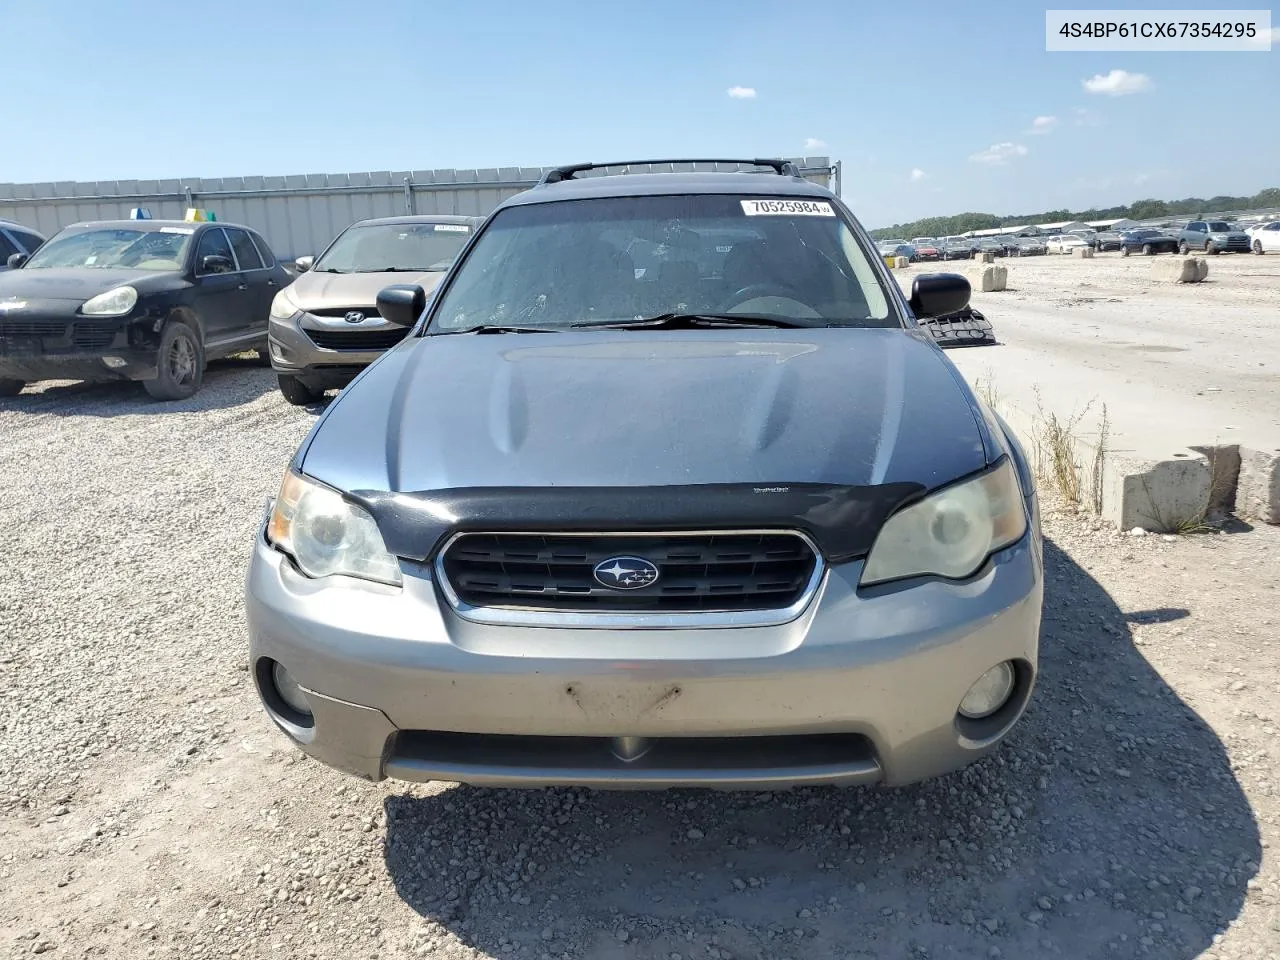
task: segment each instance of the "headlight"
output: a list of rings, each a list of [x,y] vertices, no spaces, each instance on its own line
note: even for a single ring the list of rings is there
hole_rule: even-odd
[[[291,555],[304,574],[317,578],[335,575],[345,575],[395,585],[402,583],[397,559],[388,552],[374,520],[365,510],[343,498],[338,492],[289,470],[285,477],[268,525],[268,537],[274,545]]]
[[[83,304],[80,311],[83,315],[96,316],[119,316],[127,314],[135,307],[139,296],[135,288],[125,285],[113,289],[98,295],[90,299]]]
[[[879,533],[866,562],[860,583],[865,585],[929,574],[955,579],[965,578],[978,570],[990,554],[1019,540],[1025,532],[1027,523],[1021,492],[1013,465],[1007,458],[998,468],[972,480],[945,488],[891,516]]]
[[[274,298],[270,310],[270,318],[286,320],[291,318],[299,312],[299,308],[292,300],[286,288],[278,292]]]

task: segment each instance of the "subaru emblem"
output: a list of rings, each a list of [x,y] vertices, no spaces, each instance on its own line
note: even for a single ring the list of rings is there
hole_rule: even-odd
[[[365,314],[360,311],[350,311],[345,314],[344,319],[347,323],[356,324],[363,322],[365,318]]]
[[[620,556],[607,559],[595,565],[593,575],[596,581],[607,588],[619,590],[635,590],[650,586],[658,581],[660,574],[658,567],[646,559],[630,556]]]

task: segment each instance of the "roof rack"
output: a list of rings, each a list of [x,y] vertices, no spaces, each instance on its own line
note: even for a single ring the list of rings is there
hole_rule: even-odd
[[[776,158],[756,158],[752,159],[732,158],[679,158],[613,162],[605,163],[581,163],[556,167],[547,171],[540,180],[540,184],[553,184],[568,180],[576,179],[576,174],[589,170],[610,167],[623,167],[647,165],[672,164],[727,163],[739,165],[748,165],[772,168],[777,175],[799,177],[798,169],[792,161]]]

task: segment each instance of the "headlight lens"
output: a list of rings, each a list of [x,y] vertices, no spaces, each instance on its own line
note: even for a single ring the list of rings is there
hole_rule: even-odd
[[[860,583],[866,585],[925,574],[960,579],[975,573],[991,553],[1017,541],[1025,533],[1027,521],[1017,477],[1011,462],[1007,458],[998,468],[972,480],[943,489],[891,516],[882,528],[867,559]]]
[[[299,307],[294,303],[289,295],[288,287],[279,291],[274,298],[270,310],[270,318],[286,320],[291,318],[299,312]]]
[[[402,580],[397,560],[387,550],[374,520],[365,510],[343,498],[338,492],[289,470],[274,505],[268,528],[268,536],[272,543],[292,556],[304,574],[317,578],[335,575],[345,575],[400,586]]]
[[[82,315],[97,316],[117,316],[124,315],[133,310],[138,300],[138,293],[134,287],[126,285],[109,290],[90,299],[82,305],[81,310]]]

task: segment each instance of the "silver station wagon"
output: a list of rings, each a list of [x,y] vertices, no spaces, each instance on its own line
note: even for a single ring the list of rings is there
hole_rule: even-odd
[[[995,746],[1021,717],[1035,685],[1042,600],[1042,553],[1035,487],[1023,452],[1006,426],[976,395],[917,320],[960,311],[970,298],[967,280],[947,273],[916,276],[910,297],[901,292],[865,232],[839,198],[780,160],[738,161],[733,172],[617,173],[590,164],[559,168],[497,209],[466,245],[432,296],[414,284],[391,284],[376,297],[381,316],[411,332],[364,370],[326,409],[294,457],[258,533],[246,581],[252,674],[268,715],[306,753],[363,779],[443,780],[495,786],[698,787],[765,789],[808,784],[907,783],[957,770]]]

